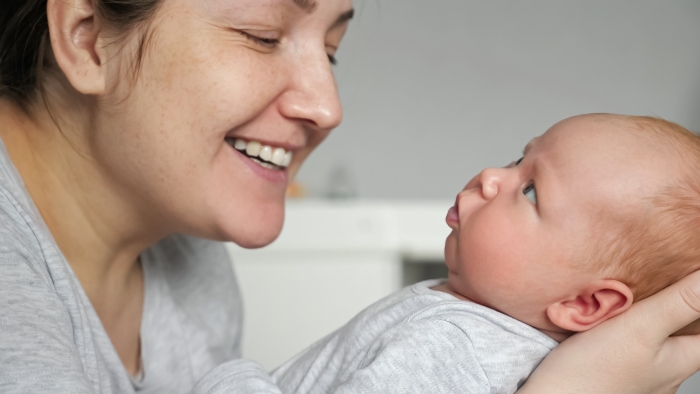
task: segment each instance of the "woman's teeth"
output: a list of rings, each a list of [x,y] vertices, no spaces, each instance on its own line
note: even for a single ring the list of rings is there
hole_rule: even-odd
[[[256,141],[247,141],[240,139],[227,138],[226,141],[235,149],[244,154],[257,163],[266,168],[273,169],[282,169],[288,167],[292,160],[293,154],[292,152],[288,152],[284,149],[279,147],[275,148],[260,143]]]

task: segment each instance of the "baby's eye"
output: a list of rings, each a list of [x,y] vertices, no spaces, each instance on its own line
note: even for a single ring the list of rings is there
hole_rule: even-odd
[[[537,196],[534,183],[532,183],[525,187],[523,191],[523,193],[533,204],[537,204]]]
[[[504,168],[512,168],[517,166],[522,162],[524,158],[521,158],[516,161],[511,162]]]

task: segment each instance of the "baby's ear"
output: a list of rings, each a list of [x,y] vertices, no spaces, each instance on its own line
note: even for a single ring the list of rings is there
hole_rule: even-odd
[[[632,305],[633,295],[628,286],[616,280],[601,280],[585,288],[574,298],[561,301],[549,306],[546,311],[549,318],[554,324],[568,331],[580,332],[588,330],[605,321],[624,312]]]

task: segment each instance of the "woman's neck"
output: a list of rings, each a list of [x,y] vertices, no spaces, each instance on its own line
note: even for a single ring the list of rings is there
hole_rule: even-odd
[[[0,136],[27,189],[56,242],[74,271],[121,357],[119,342],[128,343],[129,353],[133,353],[134,342],[138,346],[138,330],[143,302],[143,276],[138,256],[146,248],[168,234],[152,224],[159,222],[148,215],[146,207],[139,207],[97,163],[90,153],[86,125],[65,125],[59,129],[47,112],[39,113],[31,119],[15,105],[6,100],[0,100]],[[121,358],[128,368],[133,355]]]
[[[83,139],[81,127],[63,127],[59,129],[46,114],[38,114],[33,121],[14,105],[4,101],[0,105],[0,124],[5,125],[0,134],[13,162],[18,170],[29,193],[60,248],[76,272],[87,289],[118,277],[126,278],[132,270],[141,251],[162,237],[155,235],[154,228],[147,229],[148,224],[139,212],[144,210],[134,205],[98,165],[98,161],[91,157],[88,142]]]

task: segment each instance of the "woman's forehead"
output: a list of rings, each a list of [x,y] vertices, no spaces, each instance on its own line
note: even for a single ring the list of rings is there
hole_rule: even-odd
[[[271,10],[271,9],[296,11],[307,10],[312,6],[314,10],[317,5],[315,1],[311,2],[310,0],[208,0],[203,2],[206,5],[214,5],[229,10],[242,11]]]
[[[352,0],[208,0],[201,2],[205,8],[220,13],[225,13],[231,16],[256,15],[267,18],[288,20],[293,15],[302,16],[306,15],[315,18],[332,19],[330,22],[334,25],[344,22],[352,17]],[[336,19],[341,17],[341,21]]]

